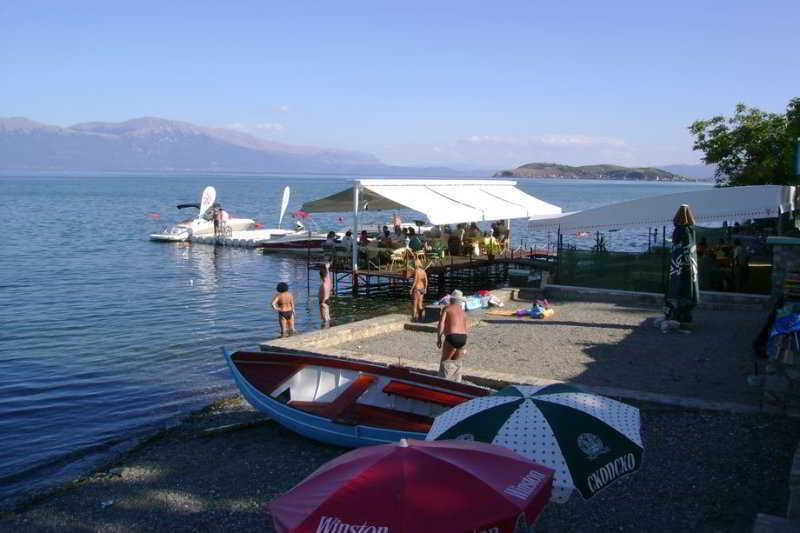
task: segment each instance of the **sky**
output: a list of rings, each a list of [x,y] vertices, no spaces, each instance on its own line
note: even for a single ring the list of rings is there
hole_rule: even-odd
[[[635,166],[700,163],[701,153],[693,151],[688,127],[693,121],[732,113],[737,102],[781,114],[791,98],[800,96],[800,1],[586,1],[365,1],[307,2],[172,0],[67,1],[7,0],[0,2],[0,116],[21,116],[60,127],[88,121],[122,121],[146,115],[216,127],[228,127],[278,142],[369,152],[390,165],[443,165],[463,169],[501,169],[542,161],[579,165],[607,163]]]

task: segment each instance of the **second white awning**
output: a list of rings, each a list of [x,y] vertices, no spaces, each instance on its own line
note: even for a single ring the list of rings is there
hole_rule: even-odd
[[[698,224],[715,221],[775,217],[782,213],[795,209],[794,199],[795,187],[772,185],[753,186],[727,187],[676,193],[651,197],[647,197],[553,217],[533,217],[529,224],[529,229],[554,229],[560,227],[562,231],[588,230],[602,230],[622,227],[672,225],[672,220],[680,204],[687,204]]]

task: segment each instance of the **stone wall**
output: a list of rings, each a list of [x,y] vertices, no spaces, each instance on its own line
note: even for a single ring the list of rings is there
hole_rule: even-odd
[[[776,299],[783,294],[784,287],[783,282],[788,272],[800,272],[800,239],[796,238],[776,237],[770,237],[767,242],[772,245],[773,249],[772,297]]]

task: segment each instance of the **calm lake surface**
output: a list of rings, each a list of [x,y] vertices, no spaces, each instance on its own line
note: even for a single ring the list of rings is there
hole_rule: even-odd
[[[219,348],[256,350],[259,342],[278,336],[277,320],[269,305],[277,281],[287,281],[295,294],[298,309],[297,324],[300,332],[320,328],[317,303],[318,276],[308,278],[305,257],[264,255],[254,250],[150,242],[146,235],[188,216],[174,208],[177,203],[198,201],[205,185],[215,185],[219,202],[235,215],[252,218],[275,228],[283,186],[292,186],[289,213],[306,201],[348,188],[350,177],[195,175],[71,175],[1,175],[0,180],[4,210],[0,281],[0,508],[11,507],[36,493],[73,479],[183,416],[234,390]],[[526,192],[570,211],[642,197],[705,188],[711,185],[563,180],[527,180],[519,183]],[[334,317],[339,323],[408,307],[406,302],[372,301],[338,301],[334,308]],[[647,228],[609,234],[611,249],[641,249],[647,245]],[[524,221],[513,222],[513,241],[544,246],[555,235],[528,235]],[[318,229],[344,230],[351,222],[350,215],[313,215]],[[369,213],[363,222],[383,224],[391,213]],[[420,218],[409,211],[403,218]],[[592,238],[580,240],[591,247]],[[149,217],[159,212],[160,221]]]

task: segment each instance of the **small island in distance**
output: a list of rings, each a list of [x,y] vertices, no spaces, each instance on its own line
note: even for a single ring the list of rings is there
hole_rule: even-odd
[[[695,180],[664,170],[656,168],[633,168],[614,165],[598,165],[572,166],[553,163],[529,163],[510,170],[503,170],[495,173],[493,177],[536,178],[581,179],[626,180],[664,181],[695,181]]]

